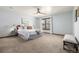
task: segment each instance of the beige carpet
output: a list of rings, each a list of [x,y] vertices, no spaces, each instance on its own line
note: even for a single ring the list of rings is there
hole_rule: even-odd
[[[23,52],[28,53],[26,52],[35,53],[62,53],[67,52],[63,50],[62,45],[63,47],[63,41],[62,43],[63,37],[63,36],[54,35],[50,34],[42,34],[42,36],[38,38],[32,40],[26,41],[25,41],[18,37],[17,36],[4,38],[0,38],[0,52],[17,52],[15,53],[20,52],[22,52],[25,53]]]

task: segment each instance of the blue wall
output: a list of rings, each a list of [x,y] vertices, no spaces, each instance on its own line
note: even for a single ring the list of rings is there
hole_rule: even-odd
[[[60,34],[72,34],[73,32],[73,13],[72,12],[74,11],[68,11],[70,12],[61,13],[54,15],[53,16],[53,33]]]

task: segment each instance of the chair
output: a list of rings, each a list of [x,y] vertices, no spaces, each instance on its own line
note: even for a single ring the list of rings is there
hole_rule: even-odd
[[[66,50],[76,52],[78,52],[78,39],[77,41],[76,37],[72,36],[74,35],[67,34],[64,36],[63,45],[63,49]],[[69,50],[68,47],[68,46],[70,46]],[[72,48],[74,49],[71,49]]]

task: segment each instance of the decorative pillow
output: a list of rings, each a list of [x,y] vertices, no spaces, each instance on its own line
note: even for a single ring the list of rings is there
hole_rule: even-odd
[[[18,25],[16,26],[17,30],[20,29],[18,28],[22,26]]]
[[[32,26],[27,26],[27,29],[32,29]]]

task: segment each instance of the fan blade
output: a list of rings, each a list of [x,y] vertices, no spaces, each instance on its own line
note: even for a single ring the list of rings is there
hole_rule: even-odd
[[[40,13],[40,9],[38,7],[37,9],[37,13]]]
[[[39,12],[41,13],[39,14],[43,14],[46,15],[46,13]]]

